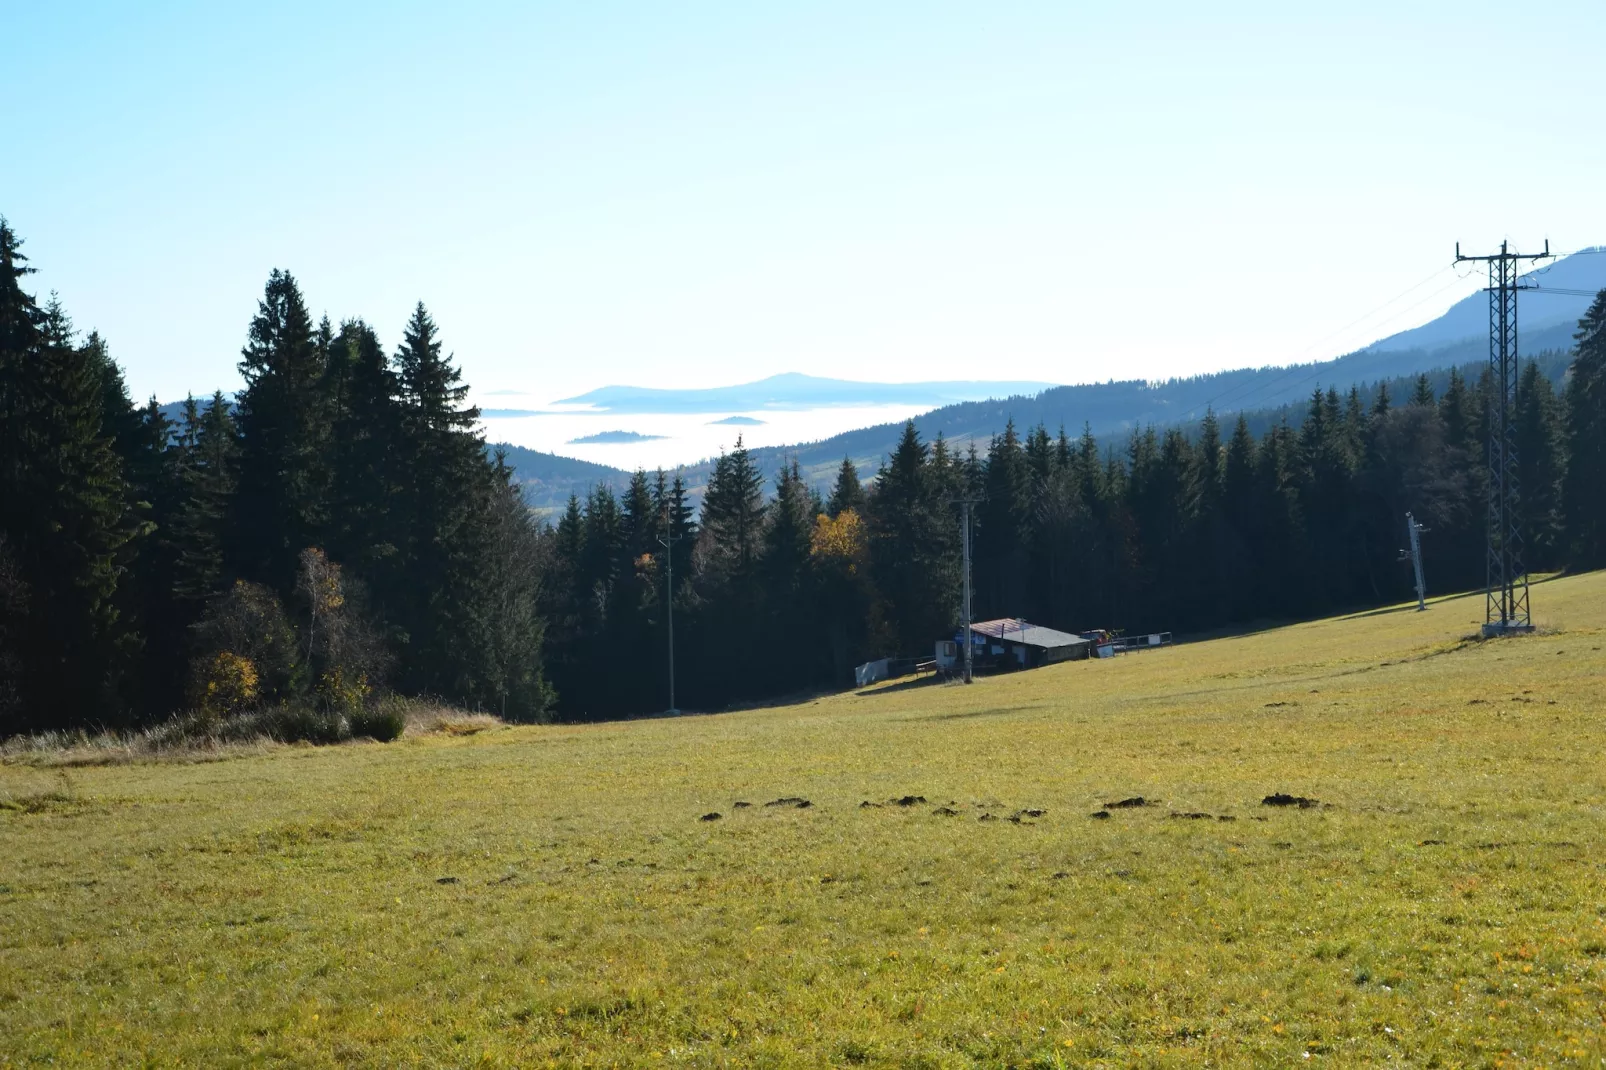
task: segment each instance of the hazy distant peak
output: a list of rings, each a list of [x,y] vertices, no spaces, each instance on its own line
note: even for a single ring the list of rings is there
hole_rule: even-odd
[[[1542,292],[1548,288],[1588,291],[1590,295],[1606,288],[1606,247],[1596,246],[1553,261],[1542,261],[1521,273],[1520,285],[1540,288],[1518,294],[1519,345],[1523,334],[1577,321],[1589,307],[1592,296]],[[1362,352],[1437,349],[1470,339],[1488,336],[1488,294],[1481,290],[1456,303],[1442,315],[1424,325],[1390,335],[1364,348]]]
[[[562,399],[558,404],[585,404],[602,411],[621,413],[725,413],[838,406],[904,404],[936,407],[957,402],[1036,394],[1056,384],[1033,381],[947,381],[904,383],[863,382],[814,376],[797,372],[785,372],[747,383],[713,388],[673,389],[610,385],[574,397]]]

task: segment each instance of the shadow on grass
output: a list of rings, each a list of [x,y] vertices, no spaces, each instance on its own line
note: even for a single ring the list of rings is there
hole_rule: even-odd
[[[861,697],[869,697],[906,691],[922,687],[927,687],[942,682],[937,676],[932,675],[909,678],[883,687],[873,686],[854,691],[855,695]]]
[[[1030,711],[1043,708],[1036,706],[1014,706],[952,713],[936,714],[903,718],[898,719],[904,722],[952,721],[982,718]]]

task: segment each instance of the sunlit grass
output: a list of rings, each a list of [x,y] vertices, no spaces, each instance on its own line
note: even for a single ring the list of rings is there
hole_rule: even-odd
[[[283,747],[215,763],[144,762],[72,769],[0,764],[0,1064],[971,1066],[1337,1064],[1600,1066],[1606,995],[1606,726],[1606,573],[1536,586],[1536,637],[1472,643],[1482,598],[1322,622],[956,686],[896,688],[744,713],[596,726],[498,729],[329,748]],[[1310,808],[1261,806],[1273,791],[1320,800]],[[1136,795],[1151,805],[1103,811],[1102,804]]]

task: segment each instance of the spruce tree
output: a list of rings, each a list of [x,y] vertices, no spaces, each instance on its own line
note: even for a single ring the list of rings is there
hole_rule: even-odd
[[[1434,406],[1436,399],[1433,393],[1431,383],[1426,373],[1422,373],[1416,377],[1414,389],[1410,404],[1426,407]]]
[[[709,550],[710,561],[726,580],[749,591],[760,552],[764,514],[761,477],[739,435],[734,450],[717,458],[703,502],[701,528]]]
[[[1007,420],[1003,434],[992,439],[986,456],[983,501],[978,508],[973,554],[975,610],[979,617],[1024,616],[1030,611],[1031,580],[1028,573],[1033,514],[1033,465],[1015,430],[1013,420]]]
[[[403,536],[399,503],[405,478],[402,467],[404,445],[399,382],[374,330],[361,320],[347,320],[329,344],[325,391],[333,411],[330,447],[331,483],[331,522],[327,540],[330,555],[354,567],[369,583],[377,612],[384,618],[406,578],[400,574]]]
[[[408,651],[402,662],[410,686],[451,698],[473,694],[481,685],[473,668],[479,656],[471,642],[477,617],[476,592],[484,590],[496,496],[502,492],[495,470],[486,457],[484,444],[475,429],[480,412],[466,401],[468,391],[451,356],[445,355],[436,325],[420,301],[408,323],[395,358],[401,413],[399,521],[393,526],[402,541],[400,574],[407,585],[389,599],[405,629]]]
[[[1513,415],[1518,469],[1518,507],[1526,548],[1525,564],[1532,569],[1549,570],[1562,566],[1563,522],[1561,492],[1565,459],[1561,413],[1551,382],[1531,360],[1524,365],[1519,375]]]
[[[769,503],[761,568],[764,604],[765,660],[775,689],[802,686],[822,661],[808,640],[817,627],[810,598],[809,560],[815,513],[808,489],[795,460],[777,474],[775,498]]]
[[[645,471],[638,469],[632,476],[621,503],[624,534],[623,546],[627,559],[632,561],[657,552],[661,548],[656,540],[661,534],[652,486]]]
[[[225,589],[230,567],[226,544],[229,534],[228,522],[237,492],[240,443],[230,404],[219,391],[201,411],[191,398],[186,404],[181,439],[185,443],[183,464],[180,473],[181,495],[171,523],[178,550],[174,587],[177,597],[191,606],[193,615],[209,597]]]
[[[862,514],[864,509],[865,493],[856,468],[850,457],[844,456],[829,498],[826,505],[826,512],[833,518],[850,509]]]
[[[240,431],[239,484],[230,546],[236,556],[233,566],[245,578],[288,592],[302,549],[320,544],[326,532],[330,489],[329,452],[331,407],[325,374],[325,358],[298,285],[290,273],[276,269],[270,275],[238,366],[246,388],[239,394],[236,417]]]
[[[870,555],[876,587],[885,599],[888,647],[882,653],[909,654],[928,652],[935,640],[950,635],[958,616],[958,527],[955,511],[941,496],[929,467],[930,453],[911,420],[906,422],[898,446],[876,477],[875,488],[867,507],[870,521]]]
[[[1567,542],[1572,567],[1584,569],[1606,566],[1606,494],[1601,493],[1606,484],[1606,290],[1601,290],[1578,325],[1575,354],[1566,394],[1568,449],[1564,488],[1564,504]]]
[[[120,620],[117,598],[126,545],[139,533],[121,463],[105,422],[105,372],[99,352],[74,344],[71,325],[58,303],[43,311],[21,287],[21,278],[29,272],[13,231],[0,219],[0,500],[11,506],[0,512],[0,533],[26,592],[19,633],[21,677],[15,684],[30,728],[122,719],[127,714],[117,675],[130,639]],[[25,725],[0,725],[0,735]]]

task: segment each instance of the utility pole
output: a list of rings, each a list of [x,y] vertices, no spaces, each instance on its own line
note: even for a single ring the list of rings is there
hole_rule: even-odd
[[[966,684],[973,683],[972,599],[971,576],[971,522],[972,508],[980,499],[958,499],[962,509],[963,576],[962,610],[963,679]]]
[[[675,671],[673,621],[673,544],[684,538],[671,533],[656,540],[666,548],[666,594],[667,616],[669,707],[666,713],[676,716],[680,711],[676,708],[675,697]]]
[[[1550,257],[1547,238],[1542,254],[1515,253],[1504,240],[1498,253],[1482,256],[1464,256],[1456,244],[1456,263],[1474,261],[1488,263],[1489,323],[1489,366],[1495,386],[1489,412],[1490,434],[1488,453],[1489,486],[1487,512],[1486,573],[1486,619],[1481,632],[1486,637],[1532,632],[1528,578],[1523,559],[1516,445],[1515,400],[1519,372],[1517,321],[1518,264],[1522,261],[1535,261]]]
[[[1419,535],[1427,530],[1424,526],[1414,520],[1412,513],[1406,512],[1409,550],[1401,552],[1401,560],[1407,559],[1407,554],[1413,565],[1415,585],[1418,601],[1418,612],[1425,611],[1425,584]]]

